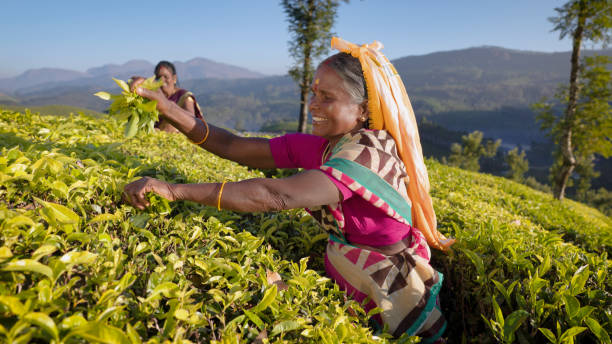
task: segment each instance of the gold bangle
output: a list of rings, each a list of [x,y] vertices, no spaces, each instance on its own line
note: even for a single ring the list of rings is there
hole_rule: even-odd
[[[217,204],[217,208],[220,212],[221,210],[221,198],[223,190],[224,187],[227,181],[223,181],[223,183],[221,185],[218,196]]]
[[[206,133],[204,137],[200,142],[195,142],[193,141],[191,142],[197,145],[200,145],[204,143],[207,139],[209,135],[210,130],[208,125],[206,121],[202,119],[202,120],[205,125],[206,129]]]

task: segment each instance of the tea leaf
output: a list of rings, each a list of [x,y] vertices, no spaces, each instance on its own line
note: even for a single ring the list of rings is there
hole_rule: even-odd
[[[104,100],[110,100],[112,95],[107,92],[100,91],[100,92],[95,93],[94,95]]]
[[[174,313],[174,317],[179,320],[186,321],[189,319],[189,313],[187,310],[183,309],[177,309]]]
[[[579,268],[574,274],[571,280],[571,291],[572,295],[577,295],[584,292],[584,287],[588,279],[590,274],[590,270],[588,269],[588,265],[584,265]]]
[[[21,315],[27,311],[27,310],[17,297],[4,295],[0,295],[0,304],[2,304],[9,308],[9,309],[13,314],[17,315]]]
[[[565,294],[564,293],[563,298],[564,302],[568,316],[570,319],[574,318],[576,314],[580,308],[580,304],[578,300],[578,299],[571,295]]]
[[[132,344],[141,344],[142,342],[140,336],[136,330],[128,323],[126,326],[126,331],[129,338]]]
[[[23,319],[32,323],[38,326],[53,337],[57,341],[59,341],[59,334],[55,322],[46,314],[38,312],[34,312],[23,315]]]
[[[59,326],[61,330],[67,330],[84,326],[87,324],[87,320],[81,315],[77,314],[64,318],[62,321]]]
[[[35,200],[49,210],[54,220],[62,224],[74,224],[79,222],[79,216],[70,209],[60,204],[49,202],[44,201],[38,198],[34,197]]]
[[[139,115],[136,113],[130,117],[126,126],[124,136],[127,138],[131,138],[136,135],[138,129],[139,119]]]
[[[546,328],[538,328],[539,331],[552,343],[557,343],[556,337],[552,331]]]
[[[264,322],[254,313],[248,310],[244,310],[244,314],[261,330],[265,327]]]
[[[112,344],[130,344],[130,341],[124,332],[117,328],[103,323],[92,322],[72,330],[64,339],[64,341],[73,336],[77,336],[91,342],[98,342]]]
[[[60,261],[66,264],[72,265],[81,264],[92,264],[96,259],[98,255],[91,253],[87,251],[73,251],[68,253],[67,253],[60,258]]]
[[[51,278],[53,277],[53,273],[51,268],[34,260],[30,259],[20,259],[22,260],[13,261],[9,262],[0,269],[6,271],[25,272],[23,271],[34,272],[39,273]]]
[[[588,317],[590,318],[585,319],[585,322],[591,331],[602,343],[607,344],[611,343],[611,340],[606,330],[600,326],[599,321],[598,323],[595,319]]]
[[[147,299],[151,299],[160,294],[168,298],[171,298],[176,296],[176,291],[178,290],[178,286],[174,283],[170,282],[165,282],[160,284],[156,287],[155,288],[148,297]]]
[[[274,326],[270,335],[272,337],[278,334],[282,333],[287,332],[301,328],[302,326],[299,322],[291,320],[286,320],[288,321],[283,321]]]
[[[57,247],[53,245],[43,245],[38,248],[32,253],[32,259],[37,261],[39,259],[44,256],[51,254],[57,250]]]
[[[122,90],[126,92],[130,92],[129,86],[128,85],[125,81],[119,79],[113,78],[112,78],[119,86]]]
[[[567,330],[561,335],[560,340],[562,342],[568,341],[573,338],[580,333],[586,330],[588,328],[584,327],[579,327],[575,326],[577,327],[571,327],[571,328]]]
[[[5,228],[19,227],[24,225],[30,227],[34,225],[34,221],[30,218],[23,215],[19,215],[7,220],[4,224]]]
[[[504,338],[509,342],[513,342],[514,333],[529,316],[529,313],[523,310],[516,310],[509,315],[505,320],[503,327]]]
[[[104,214],[100,214],[96,216],[89,221],[90,224],[93,223],[105,222],[110,221],[115,221],[117,220],[117,216],[114,214],[110,214],[106,213]]]
[[[264,310],[275,300],[277,293],[277,286],[278,285],[274,284],[266,290],[265,294],[261,300],[256,306],[251,309],[252,312],[260,312]]]
[[[0,247],[0,260],[4,260],[9,259],[14,256],[13,255],[9,247],[4,246]]]

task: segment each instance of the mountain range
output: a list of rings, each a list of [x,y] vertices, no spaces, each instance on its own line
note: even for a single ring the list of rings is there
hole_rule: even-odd
[[[392,61],[403,81],[410,96],[416,114],[448,129],[466,132],[481,130],[489,137],[500,138],[507,144],[527,146],[543,138],[529,105],[554,95],[559,84],[568,81],[570,52],[548,53],[507,49],[493,46],[471,48],[398,58]],[[295,121],[299,107],[299,97],[295,82],[288,76],[268,76],[243,68],[200,58],[195,58],[186,62],[174,61],[181,86],[193,92],[210,120],[222,126],[254,131],[269,123]],[[56,104],[76,106],[103,112],[108,107],[108,103],[92,95],[101,90],[117,93],[118,88],[111,78],[126,79],[134,75],[152,75],[154,64],[143,60],[133,60],[120,65],[112,64],[91,68],[85,72],[46,68],[29,70],[15,77],[0,79],[0,103],[33,106]],[[584,55],[597,54],[612,55],[612,49],[595,51],[585,51]]]
[[[21,74],[14,77],[0,79],[0,91],[6,95],[17,96],[60,86],[75,85],[107,85],[112,77],[123,79],[136,75],[152,75],[155,65],[145,60],[131,60],[123,64],[110,64],[91,68],[84,72],[64,69],[50,68],[30,69]],[[217,62],[204,58],[195,58],[185,62],[177,61],[173,62],[177,70],[177,74],[186,80],[211,78],[228,79],[259,78],[265,75],[239,67]]]

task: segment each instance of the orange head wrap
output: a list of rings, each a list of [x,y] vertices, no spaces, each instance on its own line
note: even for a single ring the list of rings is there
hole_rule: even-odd
[[[378,130],[387,130],[396,142],[398,153],[405,165],[409,180],[407,184],[407,192],[412,204],[412,215],[413,225],[423,233],[427,240],[429,245],[440,250],[445,250],[454,243],[455,239],[448,239],[437,230],[437,224],[432,202],[429,192],[430,186],[426,167],[424,161],[416,121],[412,107],[401,78],[391,63],[379,50],[384,46],[377,41],[359,46],[339,38],[333,37],[331,43],[332,48],[352,55],[360,60],[366,84],[370,122],[368,128]]]

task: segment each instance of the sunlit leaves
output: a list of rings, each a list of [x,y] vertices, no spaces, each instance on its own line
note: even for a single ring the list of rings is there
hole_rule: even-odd
[[[152,206],[142,212],[121,202],[122,186],[139,176],[150,176],[181,183],[262,177],[262,172],[250,170],[207,153],[178,136],[155,133],[124,142],[123,129],[113,117],[98,122],[77,116],[64,118],[0,112],[0,131],[5,133],[0,142],[0,315],[0,342],[53,341],[53,324],[36,313],[45,314],[54,323],[60,340],[67,343],[104,341],[137,343],[239,341],[336,343],[374,342],[367,318],[381,309],[366,312],[323,276],[326,235],[303,210],[273,213],[238,214],[186,202],[169,203],[160,198],[150,198]],[[439,228],[459,240],[449,255],[434,255],[433,266],[446,274],[440,302],[449,321],[449,341],[459,341],[462,334],[474,342],[511,341],[523,343],[552,341],[609,342],[610,325],[605,312],[609,306],[609,219],[574,202],[552,203],[550,197],[504,179],[457,170],[428,161]],[[390,342],[383,334],[378,342]]]
[[[129,138],[134,137],[140,130],[146,133],[152,133],[154,123],[158,120],[159,114],[156,108],[157,102],[142,97],[135,92],[130,90],[129,85],[124,81],[119,79],[113,78],[122,90],[122,94],[111,94],[103,91],[95,93],[94,95],[104,100],[113,101],[109,108],[109,114],[118,116],[121,119],[127,119],[127,123],[124,130],[124,137]],[[153,76],[138,86],[150,90],[157,90],[164,82],[160,80],[156,82]]]
[[[0,270],[4,271],[25,272],[33,272],[41,274],[51,278],[53,277],[53,273],[52,269],[47,266],[36,261],[31,259],[19,259],[21,260],[12,261],[5,264],[0,267]]]

